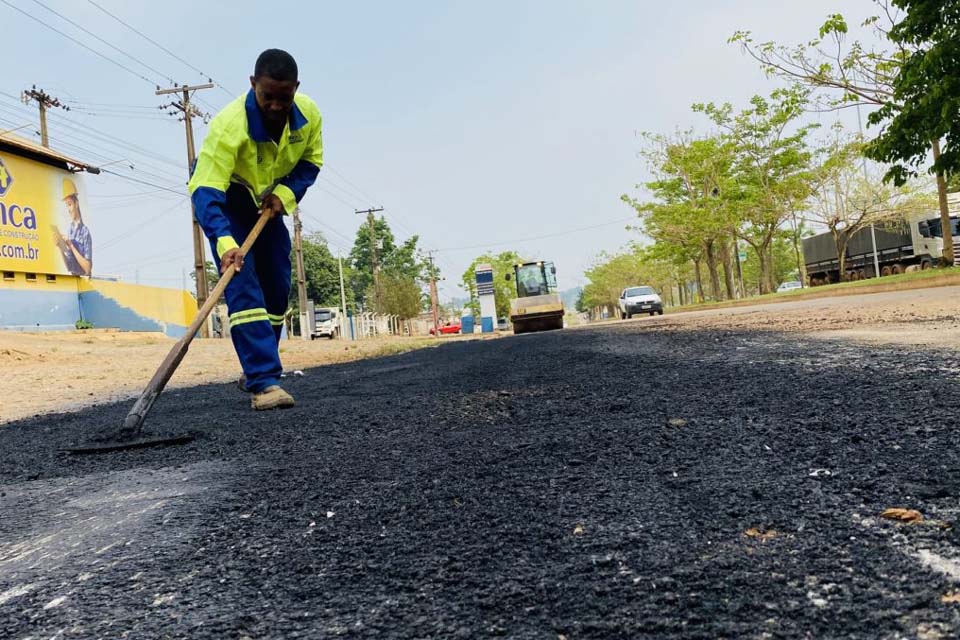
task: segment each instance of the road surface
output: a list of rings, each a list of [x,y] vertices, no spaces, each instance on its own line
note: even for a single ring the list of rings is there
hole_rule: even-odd
[[[80,458],[66,458],[55,449],[105,425],[119,425],[127,403],[25,420],[0,427],[0,638],[490,638],[953,638],[960,635],[960,508],[960,351],[903,343],[870,344],[838,336],[823,338],[757,320],[753,325],[681,323],[667,317],[577,330],[450,344],[393,357],[312,369],[288,383],[299,404],[290,411],[252,414],[237,387],[221,384],[174,390],[159,401],[147,425],[154,429],[188,428],[198,435],[190,446]],[[924,520],[908,524],[880,517],[890,507],[917,510]],[[932,325],[922,318],[912,323],[920,333]],[[938,322],[955,326],[956,315]]]

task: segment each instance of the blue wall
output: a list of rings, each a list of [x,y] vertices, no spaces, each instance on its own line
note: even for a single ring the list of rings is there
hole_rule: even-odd
[[[195,300],[185,291],[105,281],[81,279],[69,276],[57,276],[51,279],[42,274],[31,280],[26,280],[26,274],[5,272],[0,284],[0,329],[19,330],[53,330],[74,329],[78,320],[90,322],[96,328],[114,328],[129,331],[160,332],[175,338],[181,338],[197,313]]]
[[[76,291],[34,291],[0,288],[0,327],[8,329],[31,330],[73,329],[77,320],[81,318],[79,297]]]
[[[122,306],[116,301],[97,291],[85,291],[79,294],[79,306],[84,320],[90,322],[96,327],[105,327],[116,328],[129,331],[162,332],[169,336],[178,338],[183,336],[187,327],[171,323],[164,323],[155,319],[140,315],[130,308]]]

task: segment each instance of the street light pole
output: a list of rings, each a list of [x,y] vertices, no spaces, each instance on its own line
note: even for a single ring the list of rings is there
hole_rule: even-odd
[[[874,269],[874,277],[880,277],[880,271],[876,238],[875,226],[873,222],[871,222],[870,227],[873,253]],[[863,130],[860,106],[858,103],[857,108],[858,125],[861,137],[863,136]],[[862,168],[866,185],[869,179],[866,163],[866,157],[864,156],[862,160]],[[842,280],[843,274],[839,274]]]

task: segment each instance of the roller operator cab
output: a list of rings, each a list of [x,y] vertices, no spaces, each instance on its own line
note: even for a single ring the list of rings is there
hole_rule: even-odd
[[[514,265],[513,273],[504,275],[507,280],[514,279],[518,298],[511,300],[511,320],[515,334],[558,329],[563,328],[564,308],[561,298],[557,290],[556,267],[552,262],[534,261]]]

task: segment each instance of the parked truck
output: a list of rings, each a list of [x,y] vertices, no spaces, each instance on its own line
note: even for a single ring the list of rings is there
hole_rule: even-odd
[[[803,253],[809,286],[815,286],[849,280],[859,280],[876,277],[874,258],[874,233],[876,240],[876,254],[880,276],[903,273],[912,265],[924,270],[938,265],[943,249],[943,234],[940,218],[926,214],[905,220],[875,225],[874,229],[867,227],[859,230],[850,237],[846,249],[844,273],[840,273],[836,242],[830,231],[803,239]],[[960,234],[958,230],[958,217],[951,218],[954,247],[960,247]]]
[[[315,339],[323,337],[334,339],[339,337],[340,329],[339,311],[337,308],[319,307],[313,307],[313,326],[311,332],[311,339]]]

